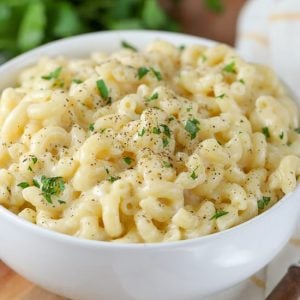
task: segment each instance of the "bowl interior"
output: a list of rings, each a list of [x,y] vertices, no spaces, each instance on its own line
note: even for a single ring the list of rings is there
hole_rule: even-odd
[[[73,37],[53,42],[45,45],[21,55],[0,66],[0,91],[8,86],[14,85],[17,77],[21,70],[35,63],[40,58],[44,56],[53,56],[62,55],[70,57],[87,57],[90,53],[98,51],[111,52],[121,48],[121,41],[125,41],[135,46],[139,49],[143,49],[148,43],[156,39],[160,39],[168,41],[179,46],[183,45],[198,44],[209,46],[213,45],[217,42],[206,39],[178,33],[138,30],[131,31],[111,31],[87,34]],[[17,222],[23,226],[29,226],[29,228],[41,234],[47,234],[55,238],[65,239],[75,243],[84,243],[87,245],[105,245],[111,247],[128,247],[125,245],[119,245],[103,242],[83,240],[57,233],[48,231],[23,220],[10,212],[0,205],[0,213],[11,222]],[[197,240],[205,240],[213,238],[220,235],[228,234],[228,232],[239,230],[239,228],[246,226],[251,223],[255,222],[269,214],[276,213],[285,202],[289,201],[289,195],[287,195],[266,212],[242,224],[222,232],[215,233],[207,236],[197,238],[193,240],[188,240],[171,243],[168,244],[183,243],[191,243]],[[140,247],[139,243],[127,246],[131,247]],[[159,244],[151,244],[146,247],[157,247]],[[298,187],[296,192],[300,192],[300,187]],[[162,245],[167,246],[167,244]]]

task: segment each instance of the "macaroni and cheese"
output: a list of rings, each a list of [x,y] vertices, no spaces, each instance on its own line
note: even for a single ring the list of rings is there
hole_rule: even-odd
[[[95,53],[85,59],[71,59],[63,57],[43,58],[35,65],[21,72],[17,86],[3,89],[0,102],[0,204],[21,217],[44,228],[86,239],[127,243],[142,243],[165,242],[194,238],[223,230],[249,220],[269,208],[286,194],[295,189],[300,171],[300,146],[298,109],[277,77],[267,67],[246,63],[228,46],[205,47],[200,45],[177,47],[165,41],[157,40],[148,45],[144,51],[139,51],[124,41],[122,49],[111,54]]]

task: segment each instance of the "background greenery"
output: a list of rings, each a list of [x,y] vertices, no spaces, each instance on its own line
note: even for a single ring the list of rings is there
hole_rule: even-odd
[[[156,29],[174,31],[180,31],[180,24],[175,20],[168,16],[161,6],[159,0],[48,0],[0,0],[0,53],[3,58],[7,59],[49,41],[82,33],[102,30],[125,29]],[[206,8],[217,13],[222,12],[224,8],[221,0],[203,0]],[[184,0],[173,0],[173,6]]]

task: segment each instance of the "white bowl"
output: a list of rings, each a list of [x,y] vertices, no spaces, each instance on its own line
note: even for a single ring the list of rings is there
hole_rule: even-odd
[[[23,220],[0,206],[0,258],[17,272],[31,281],[54,293],[74,299],[87,300],[134,300],[167,300],[198,299],[229,287],[247,278],[268,263],[280,250],[289,239],[296,224],[300,208],[299,196],[300,186],[295,192],[286,196],[266,212],[243,224],[223,232],[191,240],[162,244],[121,244],[83,240],[46,230]],[[112,51],[119,48],[120,40],[125,40],[141,48],[149,42],[156,38],[167,40],[179,45],[198,43],[213,45],[212,41],[180,34],[149,31],[114,31],[88,34],[51,43],[20,56],[0,67],[0,89],[14,83],[16,76],[21,69],[33,63],[41,56],[62,54],[75,57],[86,56],[91,52],[97,50]]]

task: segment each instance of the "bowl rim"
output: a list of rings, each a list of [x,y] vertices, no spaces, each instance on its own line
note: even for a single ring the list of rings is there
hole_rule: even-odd
[[[27,221],[10,211],[0,204],[0,218],[12,223],[17,226],[21,226],[25,229],[31,230],[37,235],[44,236],[62,243],[65,242],[73,245],[96,248],[121,249],[135,250],[140,249],[159,250],[169,248],[175,248],[189,246],[193,244],[202,243],[240,231],[250,226],[254,223],[259,223],[262,219],[266,218],[271,214],[275,214],[289,201],[298,193],[300,194],[300,185],[298,185],[294,191],[287,194],[283,197],[271,207],[262,213],[242,223],[225,230],[190,239],[169,242],[147,243],[118,243],[107,241],[89,240],[47,229]],[[128,35],[137,35],[146,34],[155,38],[162,38],[166,36],[186,39],[187,38],[197,41],[206,45],[211,46],[219,42],[208,39],[187,34],[163,31],[147,30],[116,30],[112,31],[102,31],[83,34],[54,41],[43,45],[28,51],[8,61],[0,66],[0,72],[2,72],[7,68],[14,67],[15,63],[17,66],[22,60],[49,49],[50,52],[52,47],[59,46],[81,39],[87,39],[104,35]],[[49,57],[54,54],[48,53]]]

